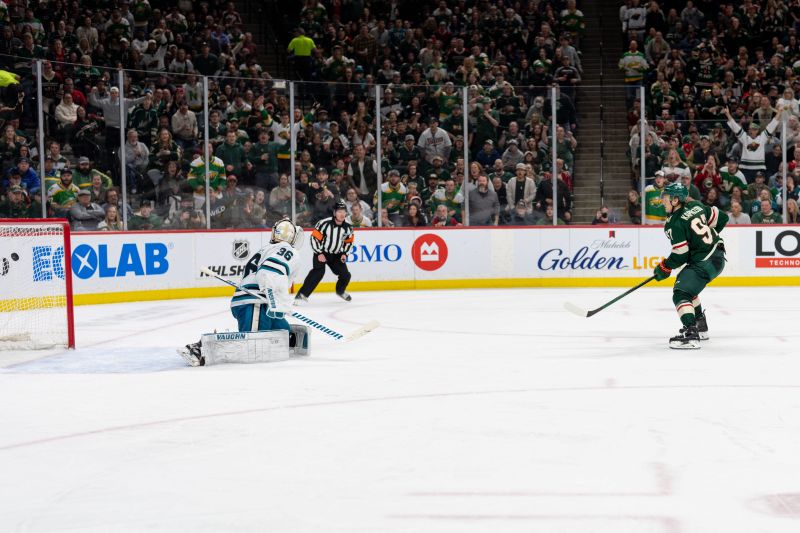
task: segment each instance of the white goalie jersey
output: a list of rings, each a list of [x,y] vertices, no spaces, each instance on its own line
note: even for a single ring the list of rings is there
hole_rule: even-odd
[[[247,289],[261,293],[268,300],[271,311],[291,314],[293,299],[289,293],[289,289],[296,273],[299,260],[299,250],[294,249],[290,244],[283,242],[266,245],[250,258],[246,265],[240,285]],[[255,304],[263,304],[264,302],[243,291],[237,290],[231,302],[231,307]]]

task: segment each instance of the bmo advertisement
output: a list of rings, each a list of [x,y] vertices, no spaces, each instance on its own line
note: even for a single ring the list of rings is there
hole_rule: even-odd
[[[352,275],[351,290],[382,290],[419,288],[625,286],[649,276],[653,268],[669,250],[669,243],[659,227],[562,227],[554,228],[458,228],[442,230],[356,230],[355,242],[346,259]],[[73,233],[71,260],[76,304],[134,300],[228,295],[232,289],[199,272],[204,266],[225,277],[240,278],[248,258],[270,239],[267,231],[246,230],[201,232]],[[800,226],[732,226],[723,231],[729,263],[715,285],[800,285]],[[63,247],[39,246],[28,271],[37,285],[64,279]],[[301,284],[311,264],[310,232],[306,232],[300,270],[295,278],[295,288]],[[332,290],[335,279],[328,271],[319,290]]]

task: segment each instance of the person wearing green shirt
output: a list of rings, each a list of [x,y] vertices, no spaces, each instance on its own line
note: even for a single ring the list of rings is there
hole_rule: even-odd
[[[689,192],[689,197],[694,200],[698,201],[702,201],[702,196],[698,187],[692,183],[692,179],[691,175],[685,175],[680,178],[681,183],[686,187]]]
[[[54,209],[56,215],[65,217],[70,207],[74,204],[77,199],[77,194],[80,190],[77,186],[73,184],[73,178],[71,169],[64,169],[61,173],[59,182],[51,186],[47,193],[47,197],[51,208]]]
[[[256,180],[257,187],[270,190],[278,184],[278,169],[276,155],[269,142],[269,132],[265,129],[261,129],[258,134],[258,141],[253,144],[247,155],[248,161],[252,164]]]
[[[645,223],[649,225],[656,225],[663,224],[667,217],[667,213],[661,201],[661,195],[665,186],[665,173],[660,170],[655,173],[655,179],[653,184],[649,185],[645,188],[643,205],[645,218]]]
[[[112,180],[109,176],[91,168],[91,162],[88,157],[83,156],[78,159],[77,167],[74,169],[73,178],[73,183],[80,189],[87,189],[92,187],[92,181],[95,174],[101,176],[103,186],[108,189],[113,186]]]
[[[117,10],[112,16],[112,19],[106,27],[106,33],[116,40],[123,38],[131,38],[131,32],[129,24],[123,19]]]
[[[0,70],[0,87],[7,87],[14,84],[19,84],[20,75],[15,74],[4,70]]]
[[[742,191],[746,191],[748,187],[745,176],[738,168],[738,160],[731,158],[728,161],[726,166],[720,168],[719,172],[721,179],[721,189],[722,197],[727,201],[730,197],[731,192],[734,187],[739,187]]]
[[[475,130],[475,146],[483,146],[486,140],[492,140],[496,145],[497,137],[497,128],[499,125],[499,114],[496,110],[492,108],[492,100],[489,98],[483,98],[481,102],[475,105],[475,115],[477,122]]]
[[[415,184],[417,191],[421,193],[425,189],[426,183],[424,177],[418,173],[419,167],[416,161],[410,161],[406,169],[406,174],[402,178],[403,183],[408,187],[411,184]]]
[[[293,58],[296,71],[299,79],[309,79],[311,64],[311,58],[312,54],[316,48],[314,41],[305,35],[305,31],[302,27],[298,27],[295,33],[295,37],[289,42],[287,49]]]
[[[420,162],[422,159],[422,155],[419,148],[416,144],[416,140],[413,134],[407,134],[404,139],[404,141],[397,150],[398,164],[402,167],[407,167],[411,161]]]
[[[325,19],[327,15],[327,10],[325,6],[317,0],[312,2],[306,2],[301,12],[301,15],[305,16],[309,10],[313,13],[313,17],[317,22],[322,23]]]
[[[559,20],[563,29],[567,31],[577,38],[583,36],[585,32],[585,28],[584,15],[581,11],[577,9],[575,0],[568,0],[566,8],[560,12]]]
[[[438,104],[439,114],[440,120],[444,120],[450,116],[454,107],[461,102],[462,97],[460,93],[456,93],[453,82],[447,82],[443,87],[434,94]]]
[[[448,133],[453,141],[459,136],[464,137],[464,118],[461,105],[457,103],[452,108],[450,112],[450,116],[441,122],[441,128]],[[463,154],[463,148],[460,153]]]
[[[133,4],[130,9],[133,15],[135,28],[139,28],[146,29],[152,12],[152,8],[147,0],[136,0]]]
[[[136,130],[140,141],[148,146],[151,145],[156,136],[159,123],[158,115],[154,107],[151,93],[146,93],[141,104],[131,111],[128,121],[127,127]]]
[[[223,161],[225,165],[225,169],[226,173],[231,173],[237,176],[241,174],[243,166],[247,163],[243,146],[238,142],[236,132],[228,130],[226,134],[226,141],[217,148],[215,155]]]
[[[445,181],[451,177],[451,174],[447,167],[444,164],[444,160],[441,155],[437,155],[433,157],[432,165],[427,172],[430,174],[436,174],[440,182]]]
[[[128,226],[130,230],[147,230],[160,229],[163,224],[163,220],[157,215],[152,212],[152,206],[150,202],[145,202],[140,206],[140,211],[132,216]]]
[[[505,170],[503,164],[502,159],[498,158],[494,162],[492,169],[492,172],[488,173],[488,180],[493,181],[495,177],[500,177],[503,182],[506,183],[512,178],[514,177],[514,174]]]
[[[393,169],[388,172],[387,181],[381,184],[381,207],[387,210],[390,220],[397,226],[401,226],[402,217],[406,204],[407,189],[400,179],[400,175],[398,171]],[[377,199],[377,192],[375,193],[374,205],[378,206]]]
[[[42,214],[41,205],[37,202],[28,200],[27,196],[23,188],[18,185],[14,185],[8,188],[7,194],[0,202],[0,217],[5,218],[39,218]]]
[[[343,55],[343,47],[339,45],[334,45],[331,56],[325,60],[322,70],[323,78],[327,81],[342,81],[347,67],[349,66],[353,66],[354,62]]]
[[[445,187],[437,189],[434,193],[431,202],[435,205],[443,204],[447,207],[449,216],[453,217],[460,222],[464,199],[462,192],[456,189],[455,181],[449,177],[445,182]]]
[[[195,192],[204,193],[206,176],[206,167],[204,159],[204,155],[201,147],[201,152],[190,164],[187,182]],[[222,159],[213,155],[213,147],[209,142],[208,149],[211,161],[208,170],[208,176],[210,185],[212,189],[219,189],[223,188],[227,185],[226,176],[225,165]]]
[[[44,59],[45,55],[44,48],[36,44],[31,33],[25,33],[23,37],[23,45],[15,49],[14,54],[19,57],[15,59],[15,69],[17,74],[22,76],[32,73],[29,67],[30,63],[24,60],[37,59]]]
[[[772,203],[768,200],[762,200],[760,203],[760,210],[751,216],[751,222],[754,224],[782,224],[782,216],[772,209]]]
[[[639,88],[649,67],[648,61],[644,55],[638,51],[638,43],[635,39],[630,41],[629,48],[623,55],[619,61],[618,65],[623,74],[626,87],[626,102],[629,108],[639,94]]]

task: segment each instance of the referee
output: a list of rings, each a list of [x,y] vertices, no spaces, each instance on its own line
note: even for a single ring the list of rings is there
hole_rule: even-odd
[[[314,252],[313,265],[295,299],[295,305],[301,305],[306,302],[324,276],[326,264],[338,278],[336,285],[336,294],[344,300],[349,302],[353,298],[345,291],[351,278],[346,262],[347,253],[352,246],[354,238],[352,226],[345,221],[347,214],[346,204],[340,199],[333,208],[333,216],[322,220],[317,223],[312,233],[311,245]]]

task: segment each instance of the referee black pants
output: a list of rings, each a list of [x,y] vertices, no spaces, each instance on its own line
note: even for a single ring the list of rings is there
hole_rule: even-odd
[[[341,254],[323,254],[327,262],[320,262],[318,258],[318,254],[314,254],[312,268],[307,275],[302,286],[298,292],[306,297],[310,296],[324,276],[326,264],[330,268],[333,273],[338,276],[338,280],[336,284],[336,292],[341,293],[345,292],[351,278],[346,262],[341,262]]]

